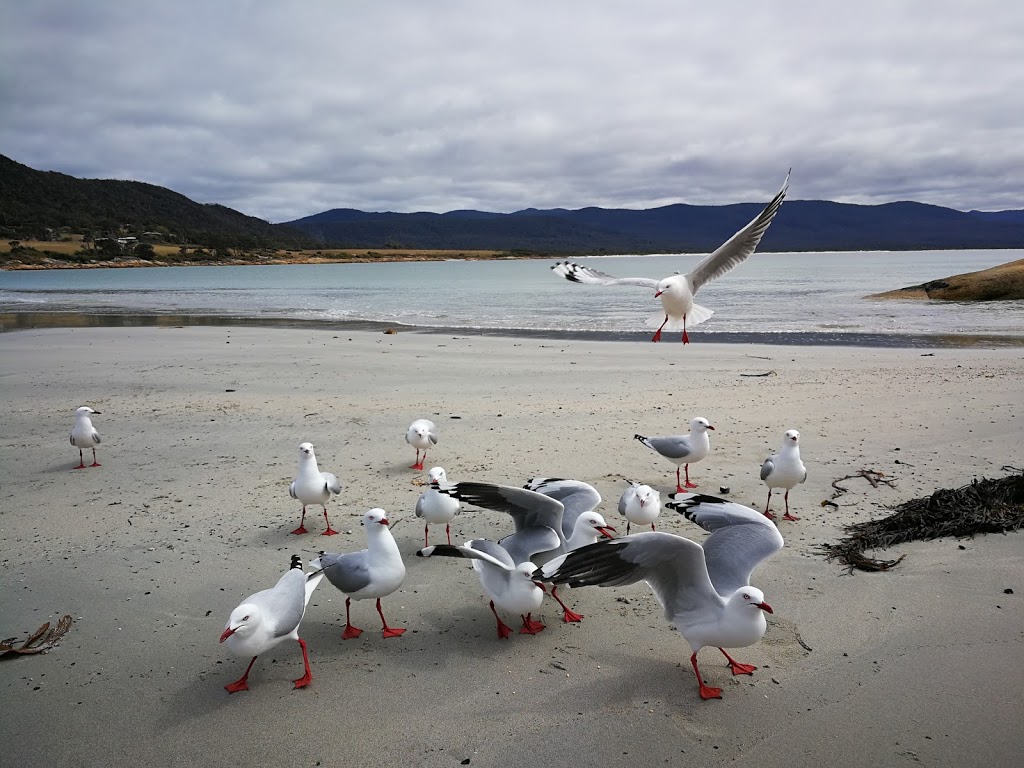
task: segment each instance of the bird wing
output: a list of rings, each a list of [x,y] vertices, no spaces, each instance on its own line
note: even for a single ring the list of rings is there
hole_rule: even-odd
[[[340,482],[334,474],[325,472],[321,473],[327,489],[331,494],[339,494],[342,489]]]
[[[101,443],[101,441],[100,434],[94,428],[93,432],[92,437],[93,440],[97,445]]]
[[[279,580],[275,586],[254,595],[248,601],[260,607],[266,617],[275,638],[286,636],[296,629],[301,621],[305,607],[306,576],[300,568],[290,568]]]
[[[439,437],[439,431],[436,425],[432,422],[428,420],[428,437],[431,443],[435,445],[438,443]]]
[[[592,511],[601,503],[602,497],[596,488],[582,481],[568,479],[535,477],[526,484],[524,488],[537,492],[561,502],[564,508],[562,515],[561,526],[563,536],[568,539],[572,534],[577,518],[582,514]]]
[[[779,192],[758,215],[687,274],[693,293],[704,284],[727,273],[747,258],[754,252],[762,237],[778,211],[787,193],[790,175],[789,172]]]
[[[534,560],[535,556],[547,553],[555,554],[563,548],[564,537],[551,528],[546,526],[525,528],[503,538],[497,543],[506,550],[516,564],[528,561]]]
[[[504,512],[512,517],[517,533],[526,529],[537,528],[549,528],[560,532],[564,507],[561,502],[546,495],[529,489],[479,482],[439,483],[436,488],[442,493],[476,506],[495,511]]]
[[[558,275],[572,282],[593,285],[629,285],[650,288],[657,288],[659,280],[635,277],[625,278],[616,278],[604,272],[572,262],[567,261],[557,263],[551,269]]]
[[[422,557],[441,556],[466,558],[484,562],[507,571],[513,571],[516,566],[508,552],[497,543],[482,539],[468,541],[465,545],[435,545],[426,547],[417,551],[417,555]]]
[[[415,513],[416,517],[421,518],[424,516],[424,509],[426,492],[422,493],[417,500],[415,507]]]
[[[692,447],[688,436],[680,435],[676,436],[644,437],[636,436],[640,441],[664,457],[671,459],[679,459],[687,457],[692,451]]]
[[[775,456],[773,455],[764,461],[761,468],[760,475],[760,479],[763,481],[767,480],[774,471],[775,466],[774,463]]]
[[[705,611],[709,605],[725,604],[715,591],[705,565],[705,553],[699,544],[679,536],[663,532],[645,532],[585,546],[554,559],[541,569],[543,580],[559,584],[566,583],[573,587],[588,586],[605,587],[627,585],[643,580],[648,583],[670,619],[686,613]]]
[[[297,481],[293,480],[289,487],[289,494],[292,499],[297,499],[296,486],[296,482]]]
[[[69,440],[72,445],[74,445],[74,434],[73,432],[69,434]]]
[[[673,493],[665,506],[681,514],[712,534],[702,543],[708,572],[716,590],[723,596],[729,596],[738,589],[749,584],[752,572],[758,565],[783,547],[784,541],[775,524],[762,514],[746,506],[711,496],[689,493]]]
[[[636,483],[631,482],[629,487],[624,491],[618,503],[618,511],[620,515],[625,515],[629,505],[636,496]]]
[[[368,550],[362,550],[357,552],[343,553],[328,553],[322,554],[312,564],[314,568],[322,568],[324,574],[331,583],[341,591],[350,594],[358,591],[368,586],[371,581],[368,565]]]

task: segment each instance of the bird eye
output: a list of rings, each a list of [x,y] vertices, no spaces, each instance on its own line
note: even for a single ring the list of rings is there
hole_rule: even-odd
[[[751,597],[747,594],[743,594],[743,599],[745,600],[749,600],[750,598]]]
[[[247,621],[251,618],[249,617],[251,616],[247,615],[243,617],[242,621]]]

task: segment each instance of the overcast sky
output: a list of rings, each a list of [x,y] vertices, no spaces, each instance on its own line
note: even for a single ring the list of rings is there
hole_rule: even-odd
[[[527,207],[650,207],[672,203],[713,204],[766,201],[792,165],[791,198],[863,203],[914,200],[966,210],[1024,209],[1024,3],[1001,0],[868,0],[840,3],[817,0],[661,0],[376,0],[372,2],[280,0],[27,0],[0,3],[0,153],[34,168],[85,177],[132,179],[165,186],[202,202],[217,202],[276,223],[340,206],[379,211],[516,210]]]

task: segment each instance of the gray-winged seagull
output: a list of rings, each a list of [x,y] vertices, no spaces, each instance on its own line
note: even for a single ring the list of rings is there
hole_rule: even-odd
[[[785,488],[785,512],[783,519],[796,522],[799,518],[790,514],[788,507],[788,493],[792,488],[806,480],[807,472],[800,456],[799,442],[800,434],[797,430],[789,430],[785,432],[779,452],[770,456],[761,466],[760,477],[768,487],[768,497],[764,515],[770,518],[775,518],[769,509],[773,488]]]
[[[88,466],[95,467],[101,466],[96,459],[95,447],[101,443],[100,435],[91,422],[90,415],[101,413],[87,406],[82,406],[76,409],[76,421],[70,433],[70,443],[80,449],[80,464],[73,469],[85,468],[83,450],[91,447],[93,455],[93,463]]]
[[[405,436],[406,441],[416,449],[416,462],[409,468],[423,470],[427,449],[437,444],[439,439],[438,429],[435,423],[426,419],[417,419],[410,424]],[[421,449],[423,454],[421,459],[420,453]]]
[[[248,690],[247,677],[258,656],[287,639],[296,640],[301,647],[305,674],[293,683],[296,689],[306,687],[312,680],[306,644],[298,635],[298,629],[311,593],[322,578],[322,574],[304,574],[299,556],[293,555],[289,569],[272,588],[260,591],[248,597],[232,611],[220,639],[233,652],[241,656],[253,656],[240,680],[223,687],[230,693]]]
[[[690,463],[695,463],[705,458],[709,453],[711,446],[707,430],[716,430],[705,418],[699,417],[691,420],[689,435],[683,435],[656,437],[648,437],[638,434],[633,435],[635,439],[677,465],[677,492],[683,492],[687,489],[695,488],[698,486],[690,481],[688,469]],[[685,488],[680,482],[679,469],[680,465],[685,465]]]
[[[701,699],[721,698],[721,689],[707,686],[698,670],[697,652],[706,645],[720,648],[733,674],[752,674],[756,667],[737,662],[723,649],[749,646],[759,641],[766,630],[765,612],[772,612],[761,590],[749,585],[752,569],[783,547],[783,540],[774,524],[760,513],[738,504],[707,495],[672,494],[667,505],[712,533],[701,545],[673,533],[647,532],[592,544],[550,561],[542,570],[543,580],[579,586],[622,586],[645,580],[665,611],[666,619],[673,623],[692,647],[691,664],[698,681]]]
[[[327,528],[321,535],[334,535],[338,533],[330,527],[326,504],[332,496],[340,493],[342,488],[336,476],[319,470],[312,443],[305,442],[299,445],[299,458],[296,476],[289,488],[289,495],[302,503],[302,516],[299,527],[290,533],[301,534],[307,533],[304,523],[307,504],[318,504],[322,506]]]

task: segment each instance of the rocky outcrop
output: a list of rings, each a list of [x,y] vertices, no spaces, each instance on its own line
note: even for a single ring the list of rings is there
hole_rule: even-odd
[[[866,298],[879,299],[924,299],[958,301],[979,301],[1024,300],[1024,258],[984,270],[956,275],[930,281],[922,284],[871,295]]]

